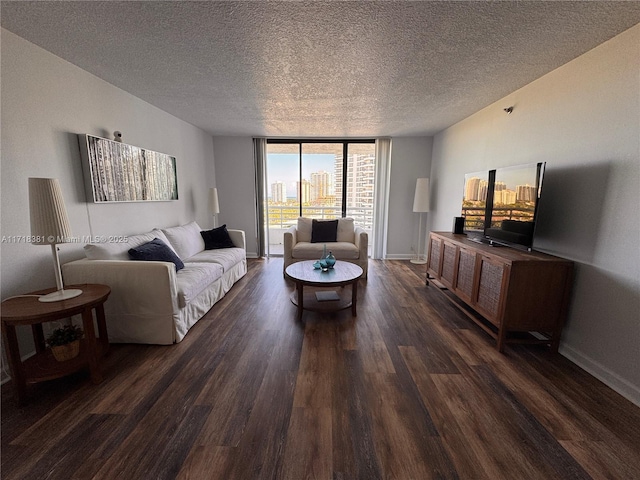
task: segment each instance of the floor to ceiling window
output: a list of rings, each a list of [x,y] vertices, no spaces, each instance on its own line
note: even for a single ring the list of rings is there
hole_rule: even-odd
[[[283,235],[285,230],[296,223],[299,216],[321,219],[332,219],[342,217],[352,217],[357,225],[369,232],[370,244],[372,249],[372,237],[375,175],[375,144],[373,140],[332,140],[328,141],[268,140],[266,160],[266,185],[264,213],[268,255],[281,255],[283,251]]]

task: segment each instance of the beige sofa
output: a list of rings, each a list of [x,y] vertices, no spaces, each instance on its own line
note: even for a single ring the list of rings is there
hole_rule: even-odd
[[[299,217],[296,225],[289,228],[284,234],[284,269],[296,262],[304,260],[319,260],[323,253],[324,248],[335,256],[338,261],[347,261],[359,265],[363,270],[363,278],[367,278],[368,266],[368,234],[360,227],[355,226],[353,218],[339,218],[338,222],[336,242],[324,242],[312,243],[312,219],[304,217]]]
[[[111,294],[105,305],[105,310],[109,341],[115,343],[169,344],[180,342],[185,336],[190,328],[246,274],[247,270],[244,232],[240,230],[227,230],[234,247],[211,250],[205,250],[205,243],[200,233],[201,229],[195,221],[185,225],[163,229],[158,229],[142,234],[127,237],[124,242],[95,244],[84,246],[87,258],[67,263],[62,267],[65,284],[96,283],[110,285]],[[138,261],[129,259],[128,250],[149,242],[157,237],[168,245],[184,264],[184,268],[177,270],[175,264],[167,261]]]

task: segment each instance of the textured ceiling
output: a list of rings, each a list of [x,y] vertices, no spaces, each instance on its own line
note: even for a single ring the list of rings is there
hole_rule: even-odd
[[[428,135],[438,132],[525,85],[640,22],[640,2],[433,2],[249,1],[239,2],[149,1],[135,2],[1,1],[1,26],[136,96],[215,135],[308,136],[312,137]]]

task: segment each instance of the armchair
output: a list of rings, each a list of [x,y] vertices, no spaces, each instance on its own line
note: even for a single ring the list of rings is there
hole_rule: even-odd
[[[368,268],[368,233],[360,227],[354,226],[353,218],[338,218],[337,241],[333,242],[311,243],[312,231],[312,219],[301,216],[296,224],[284,232],[284,271],[291,264],[304,260],[318,260],[322,255],[325,244],[327,250],[332,252],[338,261],[347,261],[359,265],[363,270],[363,278],[367,278]]]

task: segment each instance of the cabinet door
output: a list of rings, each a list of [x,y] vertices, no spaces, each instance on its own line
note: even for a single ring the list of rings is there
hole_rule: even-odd
[[[431,234],[430,238],[427,270],[430,275],[436,278],[440,277],[441,256],[442,246],[443,241],[439,238],[432,235]]]
[[[449,288],[453,288],[457,266],[457,253],[458,247],[454,244],[444,240],[442,247],[443,247],[442,256],[441,282]]]
[[[505,293],[509,270],[508,265],[500,262],[489,257],[482,255],[479,262],[479,276],[477,297],[475,303],[476,309],[481,313],[496,326],[500,325],[503,308]]]
[[[460,246],[458,256],[458,263],[456,281],[454,286],[454,290],[457,295],[468,303],[472,302],[474,285],[474,281],[476,269],[476,252]]]

